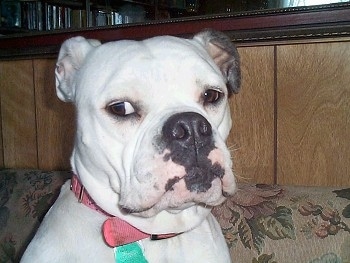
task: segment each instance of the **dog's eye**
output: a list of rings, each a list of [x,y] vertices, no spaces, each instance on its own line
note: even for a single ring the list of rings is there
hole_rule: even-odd
[[[222,92],[213,89],[209,89],[204,92],[204,103],[207,104],[212,104],[217,102],[222,98],[223,94]]]
[[[131,104],[132,103],[126,102],[116,102],[112,103],[107,107],[110,113],[111,113],[114,115],[121,116],[121,117],[129,115],[135,112],[135,110]]]

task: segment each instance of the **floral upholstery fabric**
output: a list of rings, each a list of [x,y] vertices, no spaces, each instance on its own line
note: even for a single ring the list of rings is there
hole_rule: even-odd
[[[238,192],[221,205],[214,208],[213,212],[222,227],[225,238],[230,249],[233,262],[286,263],[290,262],[331,263],[350,263],[350,188],[301,187],[240,184]],[[43,217],[59,194],[60,186],[71,177],[71,173],[64,171],[53,171],[49,172],[29,170],[1,170],[0,175],[0,263],[18,262],[21,255],[34,234]]]
[[[229,246],[233,262],[275,263],[280,262],[341,263],[350,262],[350,188],[308,187],[302,187],[262,185],[246,185],[240,185],[237,193],[220,206],[214,208],[213,212],[222,227],[224,235]]]
[[[35,233],[44,216],[58,195],[62,184],[72,176],[69,172],[50,172],[26,170],[2,170],[0,173],[0,263],[18,262],[25,248]]]

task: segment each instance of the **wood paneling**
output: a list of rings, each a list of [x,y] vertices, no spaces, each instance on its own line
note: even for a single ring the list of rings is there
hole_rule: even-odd
[[[278,131],[278,160],[278,183],[283,184],[312,185],[350,185],[350,57],[350,47],[349,42],[340,42],[338,43],[325,43],[282,46],[278,47],[277,57],[278,87]]]
[[[38,164],[40,169],[48,170],[49,169],[70,169],[69,157],[70,157],[73,146],[75,127],[75,119],[74,108],[72,104],[61,102],[56,96],[54,75],[55,63],[55,59],[42,59],[38,60],[34,60],[34,73],[37,121],[38,151]]]
[[[242,65],[242,91],[230,99],[233,127],[228,139],[228,144],[233,155],[234,167],[239,180],[257,183],[272,183],[302,185],[329,185],[350,186],[350,155],[350,41],[325,43],[297,43],[290,45],[239,47]],[[38,59],[0,62],[0,114],[1,118],[0,135],[0,166],[12,168],[70,169],[69,158],[73,144],[75,125],[75,117],[73,105],[59,101],[55,94],[54,75],[55,59]]]
[[[0,168],[4,167],[3,153],[2,132],[2,123],[1,119],[2,121],[1,112],[1,85],[0,87]],[[0,70],[0,78],[1,76],[1,69]],[[0,68],[1,68],[1,64],[0,63]],[[0,82],[1,84],[1,79]]]
[[[228,139],[228,145],[232,151],[235,170],[239,180],[264,183],[274,183],[274,47],[260,47],[238,48],[241,57],[242,73],[242,87],[241,92],[237,95],[232,96],[231,101],[231,110],[233,122],[233,127],[230,135]]]
[[[4,164],[6,167],[33,168],[37,168],[37,152],[36,129],[35,104],[33,81],[33,67],[31,59],[30,60],[16,61],[0,62],[0,68],[1,76],[0,80],[1,100],[2,127]]]

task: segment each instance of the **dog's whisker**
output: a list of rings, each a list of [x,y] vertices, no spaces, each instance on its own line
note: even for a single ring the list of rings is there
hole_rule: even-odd
[[[242,147],[237,145],[230,145],[227,147],[230,152],[232,153],[238,151],[242,149]]]
[[[252,179],[253,178],[244,177],[246,176],[236,175],[237,181],[237,182],[242,183],[249,183]]]

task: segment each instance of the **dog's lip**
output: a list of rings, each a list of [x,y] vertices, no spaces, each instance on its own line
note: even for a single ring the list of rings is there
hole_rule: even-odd
[[[120,205],[120,210],[121,210],[123,214],[140,214],[144,212],[146,212],[152,209],[155,205],[154,205],[150,207],[138,209],[129,208],[129,207],[122,205],[121,207]]]
[[[145,212],[149,211],[157,205],[158,204],[155,204],[150,207],[139,209],[133,209],[126,206],[120,206],[120,210],[124,213],[122,214],[141,214]],[[192,202],[186,202],[177,207],[170,207],[166,209],[163,209],[170,213],[175,214],[176,214],[182,211],[183,210],[193,206],[197,204],[198,203]],[[159,212],[161,212],[160,210]]]
[[[168,189],[162,193],[159,197],[158,201],[155,202],[146,207],[139,207],[133,208],[127,204],[120,204],[120,209],[123,214],[129,214],[138,215],[142,217],[148,217],[156,215],[162,211],[166,211],[172,214],[176,214],[192,206],[213,207],[218,205],[225,201],[228,197],[232,195],[232,193],[224,191],[224,189],[221,189],[221,197],[217,199],[206,202],[200,201],[200,202],[192,200],[188,200],[183,202],[176,206],[171,206],[163,207],[159,206],[163,197],[167,194],[172,193],[172,189]],[[184,179],[184,176],[176,180],[171,184],[169,184],[170,188],[180,181]],[[222,178],[217,178],[221,181],[221,186],[223,186],[223,182]]]
[[[143,217],[150,217],[155,215],[161,212],[161,211],[165,211],[171,214],[175,214],[175,215],[180,213],[184,210],[194,206],[197,205],[205,207],[211,207],[210,205],[199,203],[191,202],[187,202],[178,207],[170,207],[166,209],[158,211],[157,212],[153,214],[154,213],[149,214],[148,212],[151,212],[153,207],[155,206],[155,205],[149,208],[136,210],[137,209],[132,209],[125,207],[121,207],[121,210],[125,215],[130,214],[137,215]]]
[[[194,206],[198,206],[202,207],[211,208],[218,205],[222,203],[226,200],[228,196],[225,196],[223,192],[221,197],[222,198],[220,198],[214,202],[195,202],[193,201],[185,202],[178,206],[171,207],[167,207],[163,209],[157,209],[157,203],[149,207],[145,208],[136,209],[130,208],[126,206],[120,206],[120,209],[124,215],[126,215],[130,214],[142,217],[151,217],[163,211],[165,211],[171,214],[178,214],[185,210]]]

